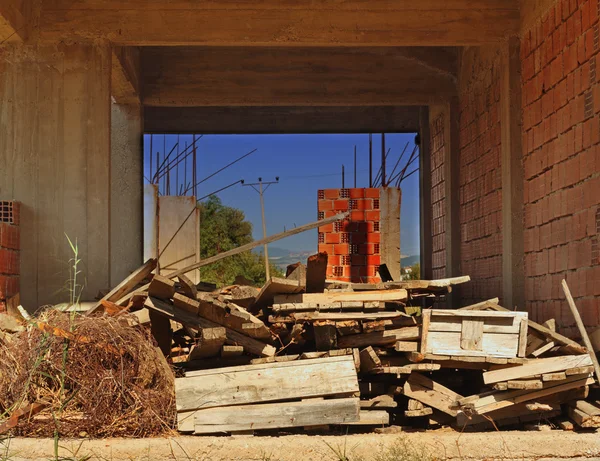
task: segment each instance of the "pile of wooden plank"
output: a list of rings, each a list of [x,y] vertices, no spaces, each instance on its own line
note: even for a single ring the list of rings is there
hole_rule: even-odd
[[[291,267],[286,278],[272,278],[260,289],[247,286],[233,286],[210,292],[200,291],[182,273],[173,278],[151,275],[151,264],[103,298],[96,310],[108,312],[134,311],[138,318],[145,318],[162,352],[180,370],[176,383],[178,430],[198,434],[221,433],[245,433],[264,430],[367,429],[394,431],[401,427],[429,427],[450,426],[459,430],[538,426],[542,423],[563,429],[600,428],[600,417],[593,351],[558,333],[552,320],[540,325],[528,319],[527,313],[507,311],[494,299],[456,310],[430,308],[432,303],[452,291],[454,286],[469,282],[469,277],[429,281],[390,282],[372,285],[326,281],[322,255],[316,255],[307,265],[297,264]]]

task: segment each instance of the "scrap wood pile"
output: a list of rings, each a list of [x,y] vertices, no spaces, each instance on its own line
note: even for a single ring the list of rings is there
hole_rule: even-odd
[[[174,406],[173,375],[168,363],[154,345],[147,329],[131,323],[124,318],[102,317],[86,317],[49,308],[36,317],[14,315],[0,314],[0,435],[10,432],[14,435],[52,437],[56,434],[67,436],[111,437],[116,436],[153,436],[171,432],[175,417]]]
[[[144,308],[134,314],[145,318],[163,352],[183,372],[175,381],[178,429],[186,434],[243,433],[266,430],[365,429],[392,431],[400,427],[435,427],[450,426],[463,431],[546,424],[566,429],[599,427],[600,409],[595,388],[593,352],[555,331],[554,320],[541,325],[529,320],[526,313],[505,310],[495,299],[457,310],[416,308],[450,292],[455,285],[468,282],[468,277],[431,281],[390,282],[373,285],[325,281],[326,254],[310,257],[307,265],[291,266],[286,279],[272,278],[260,289],[237,286],[202,293],[181,273],[172,278],[158,275],[137,290],[130,282],[126,291],[116,289],[97,305],[111,311]],[[148,276],[152,266],[141,271]]]

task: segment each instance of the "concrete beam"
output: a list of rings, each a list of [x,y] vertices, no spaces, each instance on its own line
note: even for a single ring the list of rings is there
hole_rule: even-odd
[[[25,0],[2,0],[0,3],[0,44],[14,42],[21,42],[26,38],[27,32],[27,26],[26,13],[24,8]]]
[[[504,47],[502,55],[500,97],[501,139],[502,190],[502,266],[503,298],[506,307],[510,309],[516,308],[525,309],[524,274],[524,245],[523,200],[524,174],[522,160],[522,124],[520,58],[520,40],[515,36],[509,40]]]
[[[141,103],[140,92],[141,85],[140,80],[140,64],[141,60],[139,47],[113,47],[112,54],[111,95],[115,103],[120,104],[132,105]]]
[[[352,106],[424,105],[444,100],[456,93],[456,78],[452,73],[440,71],[429,63],[414,56],[407,57],[408,51],[402,48],[314,48],[181,47],[176,49],[168,47],[150,47],[142,49],[143,98],[144,106],[287,106],[337,105]]]
[[[173,0],[168,2],[158,0],[45,0],[40,22],[40,39],[53,41],[79,37],[91,37],[106,38],[119,45],[151,46],[156,45],[208,45],[231,46],[242,45],[309,46],[457,46],[478,45],[496,42],[511,33],[517,33],[519,25],[519,0],[387,0],[374,2],[367,0],[324,0],[316,2],[312,0],[287,1],[261,0],[252,3],[245,0],[213,0],[205,1]]]
[[[420,106],[357,106],[353,107],[341,106],[283,107],[181,107],[155,107],[147,106],[144,112],[144,132],[151,133],[264,134],[305,133],[350,133],[391,132],[418,132]]]

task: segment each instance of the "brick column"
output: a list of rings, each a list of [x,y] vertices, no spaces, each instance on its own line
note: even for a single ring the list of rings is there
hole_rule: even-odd
[[[0,201],[0,312],[6,312],[6,301],[17,294],[19,291],[20,267],[20,207],[18,202],[8,201]]]

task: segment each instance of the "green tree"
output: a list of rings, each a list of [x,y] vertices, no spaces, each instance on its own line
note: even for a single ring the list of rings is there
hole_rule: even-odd
[[[411,280],[419,280],[420,278],[420,263],[416,263],[410,267],[411,271],[408,275],[408,279]]]
[[[249,243],[253,241],[252,232],[252,224],[246,220],[245,215],[241,210],[223,205],[220,199],[215,196],[210,196],[206,201],[199,204],[200,216],[200,257],[204,259]],[[265,284],[265,277],[264,258],[262,254],[258,254],[251,252],[246,252],[222,260],[200,269],[201,281],[215,283],[219,286],[225,286],[233,283],[236,276],[241,275],[259,285]],[[281,276],[282,274],[275,265],[271,265],[271,276]]]

